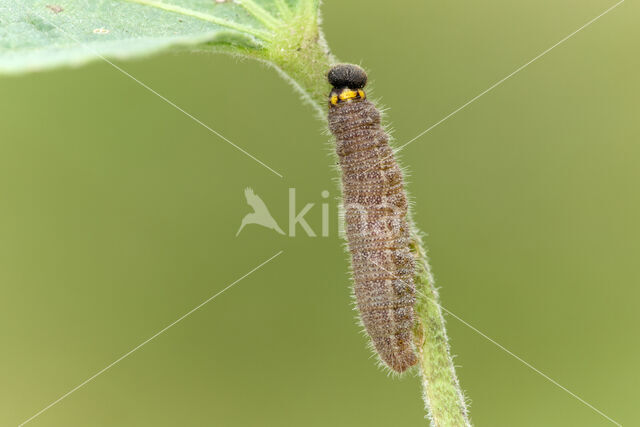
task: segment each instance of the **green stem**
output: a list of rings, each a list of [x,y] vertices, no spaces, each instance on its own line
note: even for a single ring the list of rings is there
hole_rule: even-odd
[[[310,7],[297,9],[295,15],[274,33],[274,40],[268,44],[266,49],[248,51],[247,55],[261,60],[277,69],[285,79],[289,81],[300,94],[304,100],[314,107],[322,120],[326,120],[327,95],[330,90],[326,75],[331,65],[337,62],[330,52],[318,25],[317,13],[315,9]]]
[[[426,410],[433,426],[439,427],[460,426],[471,426],[465,400],[457,378],[450,350],[438,294],[431,271],[427,255],[422,243],[419,230],[412,224],[414,240],[413,250],[417,260],[417,267],[415,280],[417,291],[417,299],[415,309],[418,320],[415,331],[416,348],[419,350],[421,379]]]

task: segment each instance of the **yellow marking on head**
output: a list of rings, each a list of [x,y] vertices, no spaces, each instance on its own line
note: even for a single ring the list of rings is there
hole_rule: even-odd
[[[339,99],[344,101],[345,100],[354,99],[358,97],[358,92],[350,89],[344,89],[339,95]]]
[[[366,99],[366,95],[364,91],[362,89],[358,89],[358,94],[361,99]]]
[[[338,95],[334,95],[336,94],[332,95],[330,99],[330,103],[333,105],[337,105],[338,101]]]

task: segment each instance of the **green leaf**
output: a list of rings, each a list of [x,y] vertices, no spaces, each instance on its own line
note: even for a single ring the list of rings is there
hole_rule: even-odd
[[[19,73],[69,65],[78,65],[100,58],[127,58],[140,56],[177,46],[205,46],[209,49],[222,48],[226,51],[268,57],[268,51],[274,43],[280,44],[286,29],[295,24],[316,24],[318,0],[49,0],[0,0],[0,74]]]
[[[328,51],[318,24],[318,0],[19,0],[0,0],[0,74],[14,74],[66,66],[77,66],[93,60],[124,59],[146,55],[169,48],[184,48],[236,54],[258,59],[274,66],[293,83],[294,87],[322,113],[326,98],[326,72],[333,59]]]

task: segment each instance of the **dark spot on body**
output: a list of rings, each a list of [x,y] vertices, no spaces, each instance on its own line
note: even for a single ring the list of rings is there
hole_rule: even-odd
[[[58,5],[46,5],[47,10],[48,9],[55,14],[57,14],[65,10],[62,7]]]

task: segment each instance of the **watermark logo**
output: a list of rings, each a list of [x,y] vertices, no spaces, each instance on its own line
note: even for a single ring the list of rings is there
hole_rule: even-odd
[[[276,221],[270,213],[265,203],[251,188],[247,187],[244,191],[245,198],[248,205],[253,208],[254,212],[245,215],[236,234],[237,237],[246,225],[253,224],[259,225],[273,230],[283,235],[285,234]]]
[[[337,212],[336,230],[339,236],[344,238],[349,233],[354,233],[364,239],[378,240],[390,233],[400,237],[407,233],[404,219],[407,213],[407,203],[400,203],[392,197],[383,197],[378,200],[369,200],[365,197],[363,203],[353,202],[344,205],[340,203],[337,207]],[[308,221],[306,217],[316,204],[312,203],[307,203],[299,209],[297,203],[296,188],[288,188],[288,233],[284,232],[270,213],[264,201],[250,188],[246,188],[244,193],[248,204],[253,208],[254,212],[244,216],[236,236],[238,236],[245,226],[251,224],[257,224],[289,237],[296,237],[299,228],[309,237],[318,237],[310,222],[314,225],[316,230],[320,229],[320,236],[328,238],[330,227],[330,206],[328,202],[329,192],[325,190],[320,193],[323,200],[321,204],[321,220],[319,224]],[[351,198],[359,201],[362,197],[355,197]]]
[[[272,230],[282,235],[287,235],[290,237],[296,237],[297,228],[301,228],[309,237],[316,237],[318,236],[305,217],[315,205],[315,203],[306,203],[299,211],[296,205],[296,188],[288,188],[288,234],[283,231],[269,211],[264,201],[250,188],[246,188],[244,192],[247,204],[253,208],[254,212],[245,215],[236,234],[237,237],[246,225],[254,224],[262,226]],[[321,214],[320,235],[323,237],[329,237],[329,204],[325,200],[321,205]],[[330,193],[326,190],[321,192],[322,199],[327,199]],[[340,218],[337,225],[340,227]]]

